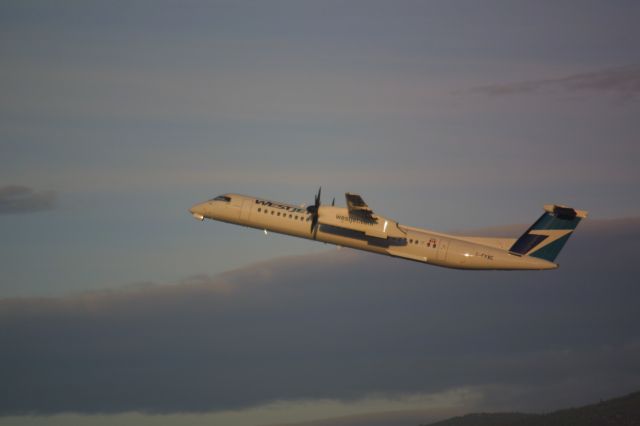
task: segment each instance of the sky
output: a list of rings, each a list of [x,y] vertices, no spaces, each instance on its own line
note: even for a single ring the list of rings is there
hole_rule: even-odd
[[[0,405],[0,423],[165,424],[212,421],[241,426],[288,423],[340,417],[336,424],[382,421],[402,412],[406,423],[489,408],[544,410],[561,403],[584,403],[638,388],[638,314],[629,305],[635,273],[623,260],[638,242],[640,209],[640,50],[640,6],[637,2],[571,1],[367,1],[59,2],[3,1],[0,12],[0,339],[14,344],[0,355],[0,374],[12,389]],[[373,210],[405,224],[443,231],[496,228],[514,238],[539,216],[543,203],[561,203],[589,211],[590,215],[560,257],[561,269],[548,273],[462,273],[335,249],[325,245],[209,221],[197,222],[187,212],[191,205],[230,191],[286,202],[311,204],[320,185],[326,202],[344,203],[344,192],[360,193]],[[121,393],[124,379],[131,378],[130,394]],[[603,376],[584,374],[597,366]]]

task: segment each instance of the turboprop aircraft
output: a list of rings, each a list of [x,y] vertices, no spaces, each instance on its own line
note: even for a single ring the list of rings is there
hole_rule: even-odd
[[[331,205],[321,205],[321,188],[316,195],[314,205],[304,207],[231,193],[218,196],[208,201],[194,205],[189,211],[198,220],[210,219],[284,234],[439,266],[462,269],[507,270],[539,270],[556,269],[559,265],[553,262],[580,221],[587,216],[587,212],[560,205],[545,205],[543,215],[519,238],[505,238],[471,237],[446,234],[400,224],[392,219],[374,213],[358,194],[346,193],[346,207],[335,206],[335,198]]]

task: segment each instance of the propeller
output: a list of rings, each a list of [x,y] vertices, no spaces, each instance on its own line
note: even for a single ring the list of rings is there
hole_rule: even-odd
[[[307,207],[307,212],[311,213],[312,217],[311,218],[311,226],[310,230],[315,240],[317,232],[319,213],[319,208],[321,204],[321,187],[320,187],[316,196],[315,197],[315,204]]]

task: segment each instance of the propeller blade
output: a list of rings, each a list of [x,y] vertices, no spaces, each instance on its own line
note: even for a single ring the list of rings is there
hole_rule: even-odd
[[[319,208],[321,204],[321,188],[320,186],[318,192],[315,198],[315,202],[314,206],[310,206],[306,209],[312,214],[311,220],[311,224],[310,231],[315,239],[317,233],[319,213]]]
[[[318,226],[318,217],[319,216],[315,215],[312,217],[311,226],[311,232],[313,236],[314,240],[316,237]]]

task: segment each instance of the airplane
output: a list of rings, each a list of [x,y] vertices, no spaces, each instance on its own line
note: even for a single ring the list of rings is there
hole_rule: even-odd
[[[315,197],[315,204],[305,207],[232,193],[225,194],[195,205],[188,211],[198,220],[210,219],[263,230],[266,235],[269,231],[395,257],[428,264],[457,269],[486,270],[547,270],[559,268],[555,259],[581,220],[587,217],[587,212],[560,205],[545,205],[543,215],[518,238],[499,238],[459,236],[403,225],[394,220],[374,213],[359,194],[345,193],[346,207],[335,206],[335,197],[330,205],[321,205],[321,187]]]

